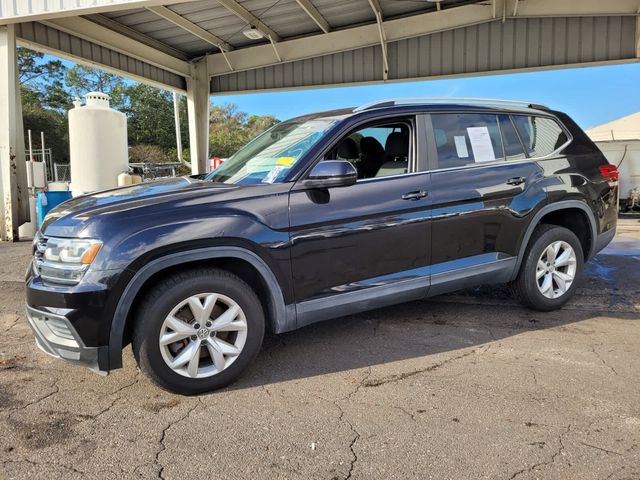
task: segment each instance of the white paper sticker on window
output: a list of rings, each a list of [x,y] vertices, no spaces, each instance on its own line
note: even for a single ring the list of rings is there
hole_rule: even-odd
[[[475,160],[475,162],[484,162],[495,161],[495,155],[489,132],[487,127],[469,127],[467,130]]]
[[[454,136],[455,145],[458,158],[467,158],[470,156],[469,155],[466,143],[466,137],[464,136]]]
[[[287,168],[281,165],[277,165],[267,173],[267,175],[263,178],[262,183],[268,183],[270,184],[274,182],[280,174],[280,173],[286,169]]]

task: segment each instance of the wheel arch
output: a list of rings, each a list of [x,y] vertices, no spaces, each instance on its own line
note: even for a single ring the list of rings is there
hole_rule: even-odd
[[[597,226],[595,217],[593,212],[584,201],[576,200],[565,200],[559,202],[544,206],[536,213],[526,229],[519,251],[516,264],[512,276],[512,281],[516,278],[521,266],[527,248],[532,235],[537,226],[544,222],[544,218],[550,214],[557,213],[564,211],[577,210],[583,215],[587,222],[589,235],[589,246],[584,253],[585,255],[585,262],[589,260],[593,255],[595,251],[597,234]],[[580,240],[584,247],[583,239]],[[559,224],[555,221],[554,224]]]
[[[295,315],[294,310],[286,306],[281,288],[275,275],[265,261],[255,253],[245,248],[244,247],[210,247],[172,253],[153,260],[139,269],[125,287],[116,307],[111,326],[109,338],[109,370],[122,367],[122,351],[127,330],[131,324],[131,314],[137,302],[148,286],[153,283],[158,274],[181,268],[197,267],[210,262],[220,262],[221,268],[225,268],[225,263],[233,273],[238,273],[237,268],[244,268],[245,272],[250,271],[261,284],[262,292],[269,298],[262,298],[268,328],[277,333],[295,328]]]

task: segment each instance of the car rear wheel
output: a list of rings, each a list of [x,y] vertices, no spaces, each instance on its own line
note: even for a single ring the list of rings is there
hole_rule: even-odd
[[[540,225],[535,230],[527,248],[518,276],[512,285],[512,290],[517,298],[525,305],[531,308],[542,311],[551,311],[562,307],[573,295],[577,286],[577,281],[582,275],[584,258],[581,243],[573,232],[563,227],[552,225]]]
[[[264,315],[261,304],[255,293],[242,279],[228,272],[216,269],[197,269],[175,275],[156,285],[144,299],[139,308],[135,321],[132,343],[135,356],[141,369],[163,388],[182,394],[197,394],[221,388],[236,380],[256,356],[261,346],[264,334]]]

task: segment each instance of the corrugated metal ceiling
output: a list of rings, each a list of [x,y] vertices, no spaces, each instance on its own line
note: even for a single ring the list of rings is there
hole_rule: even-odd
[[[104,14],[111,19],[141,33],[181,51],[188,57],[196,57],[208,53],[218,52],[217,48],[147,9],[132,9]],[[251,26],[215,0],[201,0],[173,5],[168,2],[167,7],[194,24],[227,42],[235,48],[239,48],[267,42],[267,39],[251,40],[242,33]],[[283,39],[320,34],[321,30],[316,23],[301,7],[296,0],[235,0],[243,7],[274,31]],[[310,0],[333,30],[375,22],[375,16],[368,0]],[[424,0],[379,0],[384,18],[392,18],[436,10],[435,3]],[[448,8],[467,3],[480,3],[466,0],[442,0],[442,8]]]

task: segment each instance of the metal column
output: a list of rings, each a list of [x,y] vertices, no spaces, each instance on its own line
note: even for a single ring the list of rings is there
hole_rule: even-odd
[[[206,173],[209,154],[210,86],[206,57],[191,65],[191,78],[187,78],[187,94],[188,116],[190,147],[190,157],[192,168],[192,173],[197,174]]]
[[[0,240],[9,241],[18,241],[18,227],[29,220],[29,208],[21,101],[17,67],[15,25],[0,26]]]

